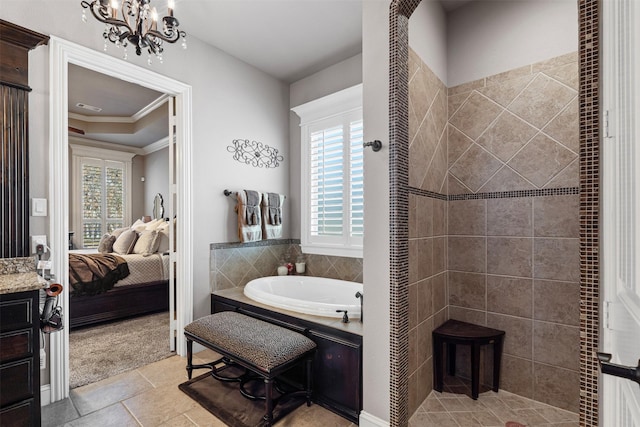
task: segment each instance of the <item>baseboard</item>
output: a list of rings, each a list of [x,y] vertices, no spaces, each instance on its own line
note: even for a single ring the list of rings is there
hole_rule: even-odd
[[[40,387],[41,399],[41,406],[46,406],[50,404],[51,402],[51,388],[50,384],[46,384],[48,385],[43,385]]]
[[[359,418],[359,427],[389,427],[389,422],[381,419],[375,416],[364,411],[361,411]]]

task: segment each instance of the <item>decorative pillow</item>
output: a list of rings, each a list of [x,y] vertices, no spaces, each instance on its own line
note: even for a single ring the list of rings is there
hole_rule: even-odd
[[[164,221],[160,219],[155,219],[151,221],[147,223],[146,224],[146,230],[155,230],[161,225],[165,222]]]
[[[168,227],[158,228],[158,234],[157,232],[158,238],[158,247],[157,252],[162,253],[169,252],[170,247],[169,242],[169,236]]]
[[[158,249],[158,235],[157,231],[153,230],[142,230],[139,234],[132,253],[138,254],[149,255],[156,252]]]
[[[147,224],[141,219],[139,219],[135,221],[130,228],[135,231],[139,232],[146,229]]]
[[[129,254],[133,249],[137,240],[138,236],[136,232],[130,229],[121,233],[113,245],[113,252],[120,254]]]
[[[110,234],[116,238],[117,239],[122,233],[123,232],[130,229],[129,227],[125,227],[121,228],[118,228],[113,230]]]
[[[107,233],[103,235],[99,243],[98,247],[98,251],[101,253],[109,253],[113,252],[113,245],[116,240],[116,236]]]

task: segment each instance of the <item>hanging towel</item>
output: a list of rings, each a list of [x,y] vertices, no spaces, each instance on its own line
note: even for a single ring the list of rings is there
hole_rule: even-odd
[[[282,207],[285,199],[285,195],[274,193],[262,193],[262,231],[263,239],[273,239],[282,238],[283,233],[282,224]]]
[[[261,194],[256,191],[248,190],[243,190],[246,194],[246,221],[248,225],[260,225],[260,204]]]
[[[245,242],[258,241],[262,239],[261,216],[260,211],[254,212],[254,208],[260,209],[260,199],[261,193],[246,190],[237,192],[237,200],[236,209],[238,220],[238,236],[241,242]],[[248,193],[256,193],[258,201],[256,206],[248,206]]]
[[[281,225],[282,223],[281,212],[280,195],[275,193],[268,193],[268,214],[269,224],[274,225]]]

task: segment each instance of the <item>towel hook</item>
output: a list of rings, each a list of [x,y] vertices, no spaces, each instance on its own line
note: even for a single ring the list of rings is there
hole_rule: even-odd
[[[363,147],[365,148],[371,146],[373,151],[376,152],[381,150],[382,146],[382,142],[379,140],[373,140],[375,141],[371,141],[363,143]]]

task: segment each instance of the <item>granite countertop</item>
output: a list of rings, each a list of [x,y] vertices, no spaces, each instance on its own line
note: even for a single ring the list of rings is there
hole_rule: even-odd
[[[34,270],[33,272],[6,274],[0,275],[0,294],[7,294],[42,289],[46,287],[46,282]]]
[[[240,302],[279,313],[327,326],[359,335],[363,336],[363,324],[356,318],[347,323],[342,323],[341,318],[326,317],[295,312],[267,305],[253,300],[244,295],[243,288],[229,288],[231,289],[219,290],[211,293]]]
[[[35,271],[35,259],[32,257],[23,257],[19,258],[0,258],[0,294],[5,294],[21,292],[33,290],[37,290],[45,288],[47,284]]]

